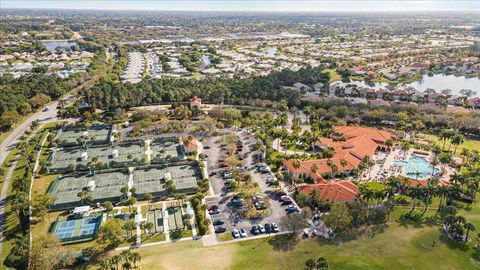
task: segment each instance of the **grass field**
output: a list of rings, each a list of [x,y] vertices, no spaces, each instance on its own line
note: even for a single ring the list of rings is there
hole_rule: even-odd
[[[465,148],[471,150],[475,150],[480,151],[480,140],[468,139],[467,137],[464,142],[457,147],[457,153],[455,154],[460,154],[463,148]],[[431,134],[425,134],[424,136],[426,140],[428,140],[441,146],[443,146],[443,143],[438,136]],[[449,145],[449,141],[447,140],[445,144],[445,148],[448,149]],[[453,145],[452,144],[451,149],[453,151],[455,146]]]
[[[330,77],[329,82],[330,83],[341,80],[341,76],[339,75],[335,69],[324,69],[323,72],[329,74]]]
[[[454,269],[480,269],[480,253],[476,253],[473,248],[474,243],[464,244],[451,241],[442,232],[438,223],[418,223],[400,221],[399,216],[409,210],[399,208],[393,214],[391,220],[384,229],[379,231],[372,238],[370,233],[358,234],[347,239],[330,241],[315,239],[300,240],[295,246],[286,245],[281,236],[209,247],[203,247],[201,241],[188,241],[156,246],[141,248],[137,250],[142,255],[141,266],[143,270],[156,269],[304,269],[306,259],[326,256],[333,270],[365,269],[372,270],[381,269],[415,269],[424,270],[437,269],[441,270]],[[458,212],[480,227],[480,208],[478,203],[469,209]],[[435,210],[428,210],[424,217],[434,216]],[[470,235],[478,242],[475,232]]]

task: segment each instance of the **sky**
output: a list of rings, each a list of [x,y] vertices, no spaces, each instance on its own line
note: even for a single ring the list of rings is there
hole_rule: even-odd
[[[248,11],[271,12],[365,12],[375,11],[384,12],[425,11],[467,11],[480,12],[480,0],[438,0],[434,1],[416,0],[401,1],[395,0],[348,0],[344,1],[340,0],[229,0],[144,0],[137,1],[117,0],[71,0],[67,1],[61,0],[32,0],[28,1],[18,0],[0,0],[0,8],[25,8],[70,9],[126,10],[153,10],[176,11]]]

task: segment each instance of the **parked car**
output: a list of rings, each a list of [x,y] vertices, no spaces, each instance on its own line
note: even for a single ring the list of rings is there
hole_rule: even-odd
[[[287,200],[283,200],[281,204],[282,206],[289,205],[290,205],[294,202],[290,199],[285,199]]]
[[[271,233],[272,232],[272,228],[270,224],[268,223],[266,223],[264,227],[265,227],[266,233]]]
[[[243,238],[248,236],[246,230],[242,228],[241,228],[239,232],[241,237]]]
[[[206,149],[210,149],[210,146],[206,145],[204,145],[203,148]]]
[[[217,172],[213,171],[211,172],[210,172],[209,176],[213,176],[217,174]]]
[[[219,214],[220,212],[220,211],[218,208],[216,209],[209,210],[209,214],[212,215]]]
[[[278,191],[274,194],[279,197],[286,196],[287,194],[283,191]]]
[[[232,232],[233,237],[236,239],[236,238],[240,238],[241,237],[239,231],[237,229],[233,229]]]
[[[269,173],[269,170],[265,167],[261,167],[258,169],[260,173],[264,174],[265,173]]]
[[[286,211],[288,212],[286,213],[296,213],[300,212],[298,208],[297,207],[293,205],[290,205],[286,207],[285,210]]]
[[[260,232],[258,228],[258,226],[254,225],[251,230],[252,234],[256,235],[260,234]]]
[[[44,112],[45,112],[49,111],[49,107],[47,107],[42,110]]]
[[[224,168],[228,167],[228,164],[224,162],[223,161],[220,165],[220,168]]]
[[[213,221],[213,225],[215,226],[219,225],[223,225],[225,223],[224,220],[220,219],[217,219]]]
[[[215,229],[215,233],[221,233],[226,232],[226,227],[224,226],[216,226]]]
[[[213,205],[209,206],[208,210],[210,211],[211,210],[218,209],[219,208],[218,205]]]
[[[254,203],[256,204],[254,204],[257,210],[262,210],[267,209],[267,205],[264,203],[266,202],[260,201],[256,202]]]
[[[241,165],[237,165],[236,168],[239,170],[244,171],[246,169],[245,166]]]
[[[279,228],[277,224],[275,223],[271,223],[271,227],[274,233],[275,231],[275,233],[279,232]]]
[[[264,226],[260,224],[259,226],[258,224],[258,228],[260,232],[260,233],[264,234],[262,233],[266,233],[265,227]]]
[[[231,201],[233,205],[238,206],[243,206],[244,199],[243,199],[239,197],[235,197],[237,198],[233,198]]]
[[[266,182],[267,184],[271,184],[275,182],[277,180],[275,178],[270,176],[271,177],[267,177]]]

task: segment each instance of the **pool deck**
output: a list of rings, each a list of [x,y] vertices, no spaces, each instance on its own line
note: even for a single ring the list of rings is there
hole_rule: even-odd
[[[414,149],[404,151],[399,148],[395,147],[390,153],[384,152],[379,152],[372,157],[372,160],[376,163],[371,169],[366,171],[361,178],[362,181],[377,181],[382,182],[390,176],[404,176],[408,177],[401,167],[393,163],[396,160],[408,160],[414,155],[421,156],[425,158],[430,162],[433,157],[433,153],[428,153],[428,155],[422,155],[414,153]],[[450,181],[450,175],[454,173],[454,170],[448,166],[445,167],[446,173],[440,178],[445,181]],[[430,175],[425,179],[418,179],[421,180],[427,180]],[[436,167],[440,168],[440,165]]]

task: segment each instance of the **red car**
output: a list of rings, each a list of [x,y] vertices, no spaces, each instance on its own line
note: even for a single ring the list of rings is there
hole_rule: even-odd
[[[283,200],[281,204],[282,206],[287,205],[291,205],[293,203],[292,200],[288,199],[284,200]]]
[[[204,149],[210,149],[210,146],[204,145],[206,146],[203,146]]]
[[[277,191],[276,194],[276,196],[280,197],[288,195],[283,191]]]
[[[220,208],[217,206],[219,205],[211,205],[208,209],[209,211]]]

